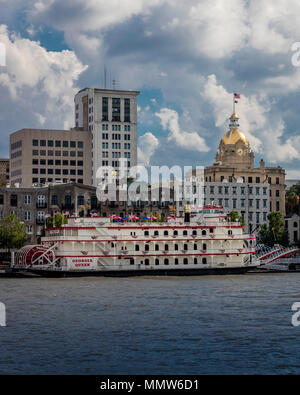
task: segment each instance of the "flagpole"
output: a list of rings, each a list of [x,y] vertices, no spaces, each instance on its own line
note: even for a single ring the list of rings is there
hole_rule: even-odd
[[[233,92],[233,115],[235,112],[235,95]]]

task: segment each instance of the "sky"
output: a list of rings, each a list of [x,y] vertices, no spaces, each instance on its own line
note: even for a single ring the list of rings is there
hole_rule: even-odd
[[[84,87],[99,88],[104,87],[104,66],[108,71],[107,87],[112,87],[112,79],[116,80],[116,89],[139,90],[138,111],[139,160],[141,164],[152,165],[206,166],[212,164],[221,138],[228,129],[228,119],[232,112],[232,92],[241,93],[237,109],[241,127],[255,153],[256,165],[262,157],[268,165],[285,167],[289,179],[300,179],[300,0],[184,0],[25,0],[0,0],[0,65],[1,61],[1,48],[6,47],[6,66],[0,66],[0,157],[9,157],[9,134],[22,128],[43,128],[66,129],[74,126],[74,94]]]

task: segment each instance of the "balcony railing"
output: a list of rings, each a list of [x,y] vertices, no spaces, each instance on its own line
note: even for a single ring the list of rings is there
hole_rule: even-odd
[[[36,204],[36,208],[40,209],[44,209],[47,208],[47,203],[45,202],[37,202]]]

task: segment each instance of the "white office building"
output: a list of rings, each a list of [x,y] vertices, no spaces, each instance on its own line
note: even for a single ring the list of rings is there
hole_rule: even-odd
[[[138,91],[128,91],[105,89],[98,89],[86,88],[79,91],[75,96],[75,122],[76,128],[82,128],[91,132],[93,137],[91,159],[92,164],[91,185],[97,186],[96,174],[99,167],[111,166],[118,172],[121,157],[126,159],[128,168],[137,165],[137,101]]]

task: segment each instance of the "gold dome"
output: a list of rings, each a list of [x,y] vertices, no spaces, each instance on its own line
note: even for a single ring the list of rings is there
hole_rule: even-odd
[[[228,131],[227,131],[222,140],[225,144],[234,144],[238,142],[240,140],[244,142],[244,143],[248,145],[248,143],[244,134],[238,129],[232,129]]]

